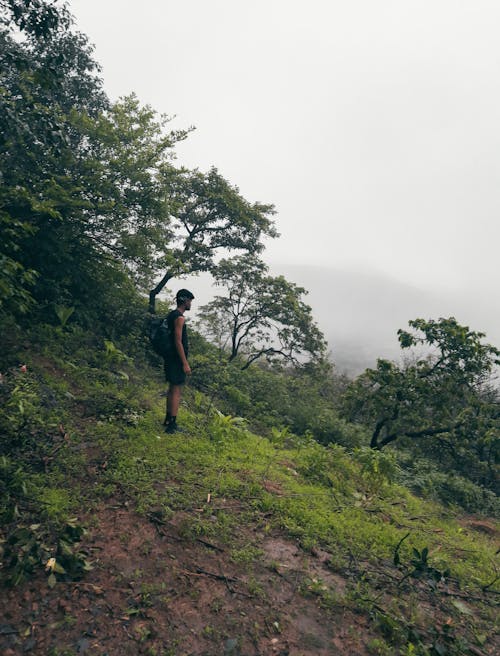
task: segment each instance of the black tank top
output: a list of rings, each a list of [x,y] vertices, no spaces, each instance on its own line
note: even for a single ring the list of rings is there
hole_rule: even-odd
[[[184,315],[178,310],[176,309],[170,312],[167,316],[167,323],[172,335],[172,339],[175,347],[175,330],[174,323],[177,318]],[[188,353],[188,340],[187,333],[186,324],[184,321],[182,332],[182,343],[186,357],[187,359]],[[176,350],[173,351],[177,354]]]

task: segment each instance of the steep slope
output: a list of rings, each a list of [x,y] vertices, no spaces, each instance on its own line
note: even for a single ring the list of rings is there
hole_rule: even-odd
[[[453,511],[414,497],[408,490],[391,482],[393,471],[390,457],[363,450],[351,456],[342,447],[324,448],[313,441],[275,429],[267,438],[252,433],[244,420],[218,414],[210,397],[188,388],[180,419],[186,432],[166,437],[161,426],[164,403],[160,374],[138,361],[134,362],[109,342],[104,348],[89,335],[60,333],[11,357],[11,368],[3,373],[2,393],[9,424],[24,441],[2,460],[4,495],[17,508],[9,517],[4,508],[2,578],[18,585],[5,589],[0,597],[0,647],[3,654],[163,654],[180,655],[261,654],[495,654],[500,645],[494,631],[497,573],[495,562],[497,527],[493,520],[457,516]]]

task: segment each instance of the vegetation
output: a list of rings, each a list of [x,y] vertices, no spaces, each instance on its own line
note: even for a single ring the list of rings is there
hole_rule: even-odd
[[[374,653],[433,654],[442,647],[449,654],[469,653],[469,647],[482,651],[495,643],[489,633],[497,582],[494,539],[481,529],[495,530],[492,519],[473,522],[456,510],[448,510],[400,485],[401,469],[393,453],[362,447],[319,444],[309,432],[301,436],[271,421],[257,433],[250,429],[255,420],[220,412],[217,405],[226,404],[214,379],[215,389],[188,387],[181,418],[187,432],[166,438],[161,426],[164,401],[158,394],[160,370],[153,371],[141,346],[125,355],[121,347],[73,325],[64,329],[43,325],[23,334],[11,327],[9,333],[18,347],[2,353],[2,472],[2,579],[9,584],[53,585],[54,595],[68,582],[86,581],[101,590],[112,573],[90,552],[86,534],[93,532],[109,506],[123,509],[171,534],[175,526],[183,550],[197,543],[210,552],[219,549],[226,567],[233,562],[232,586],[258,604],[266,607],[270,572],[280,584],[293,586],[306,608],[310,603],[327,619],[354,613],[367,619],[365,647]],[[273,559],[266,550],[278,539],[297,545],[310,566],[300,568],[282,556]],[[153,584],[137,554],[138,567],[144,569],[141,603],[156,606]],[[253,367],[242,373],[250,379],[254,373],[283,383],[284,373]],[[355,428],[345,422],[336,428],[346,445],[353,438]],[[221,644],[213,621],[199,639]],[[129,607],[131,621],[144,606]],[[229,363],[227,370],[236,377],[240,367]],[[140,635],[147,644],[155,644],[153,635]],[[432,610],[414,612],[419,603]],[[287,632],[285,616],[276,619]],[[24,366],[5,366],[8,359]],[[154,547],[145,541],[144,554]],[[124,550],[131,536],[123,535]]]
[[[214,270],[215,264],[214,255],[219,249],[243,251],[250,253],[260,252],[263,248],[261,238],[265,236],[276,237],[277,233],[270,219],[274,211],[272,206],[259,203],[250,203],[241,196],[237,188],[233,187],[221,177],[215,169],[211,169],[207,175],[197,171],[179,171],[171,167],[165,173],[163,193],[167,200],[168,220],[170,232],[168,241],[163,234],[156,245],[160,252],[169,244],[170,248],[162,255],[168,269],[158,285],[150,293],[150,310],[154,310],[154,299],[170,279],[180,274]]]
[[[500,420],[498,392],[489,385],[489,377],[495,365],[500,364],[500,350],[481,341],[484,335],[461,325],[453,318],[435,321],[419,319],[409,322],[416,333],[399,330],[399,339],[403,349],[424,344],[435,351],[402,365],[380,359],[375,370],[369,369],[351,384],[344,401],[345,414],[351,420],[361,421],[371,427],[370,447],[380,449],[397,440],[415,441],[433,437],[433,442],[420,447],[423,452],[446,461],[448,467],[451,460],[459,471],[466,473],[475,481],[492,486],[496,483],[498,458]],[[464,467],[461,461],[466,453],[468,461]]]
[[[268,267],[257,256],[251,255],[228,260],[222,260],[213,271],[216,285],[227,287],[227,296],[218,295],[202,309],[201,327],[224,354],[227,350],[229,362],[239,355],[244,359],[243,369],[264,356],[269,363],[279,358],[298,366],[300,355],[306,355],[315,360],[323,360],[326,347],[323,336],[313,321],[310,307],[301,300],[301,296],[307,293],[305,289],[287,281],[283,276],[274,277],[267,275]]]
[[[175,167],[175,146],[190,130],[168,131],[169,121],[131,96],[113,104],[107,99],[87,38],[76,31],[66,7],[41,0],[0,0],[2,171],[0,179],[0,552],[1,606],[10,624],[0,624],[0,644],[29,651],[43,628],[44,653],[78,653],[89,648],[80,617],[103,594],[109,609],[121,603],[118,620],[141,653],[272,653],[277,643],[311,654],[334,643],[341,652],[427,656],[494,653],[498,645],[491,630],[498,587],[497,558],[499,395],[491,380],[500,352],[454,318],[410,321],[411,331],[399,331],[400,345],[415,354],[402,364],[383,360],[352,382],[340,377],[325,356],[326,345],[303,298],[307,291],[280,276],[270,276],[262,257],[264,236],[276,237],[272,205],[248,201],[214,168],[206,173]],[[169,281],[184,272],[210,271],[222,292],[202,313],[198,332],[190,329],[193,374],[181,410],[185,433],[166,437],[162,430],[161,363],[148,347],[144,329],[145,310],[166,310],[155,298]],[[193,614],[212,620],[184,631],[168,619],[182,593],[182,609],[206,594]],[[39,610],[13,611],[26,598],[64,611],[61,621],[40,621]],[[292,605],[312,622],[316,632],[299,631],[289,612]],[[235,638],[229,617],[237,604],[245,634]],[[335,635],[335,626],[348,622],[351,632]],[[182,645],[194,633],[199,644]],[[117,535],[116,517],[127,527]],[[135,566],[118,565],[126,556]]]

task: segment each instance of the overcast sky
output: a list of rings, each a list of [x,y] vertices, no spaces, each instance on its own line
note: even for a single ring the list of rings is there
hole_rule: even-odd
[[[268,243],[266,258],[273,263],[313,265],[389,276],[409,285],[486,299],[497,306],[496,288],[500,275],[499,241],[500,191],[500,3],[496,0],[265,0],[69,0],[78,25],[96,46],[95,57],[102,65],[105,88],[112,99],[133,91],[158,111],[177,116],[174,127],[196,126],[196,131],[177,149],[180,162],[205,169],[213,165],[249,199],[275,203],[281,239]]]

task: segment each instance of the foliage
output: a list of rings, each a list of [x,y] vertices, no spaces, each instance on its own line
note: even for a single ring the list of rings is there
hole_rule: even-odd
[[[387,485],[395,481],[397,470],[396,460],[393,454],[373,450],[365,447],[355,450],[353,455],[356,461],[360,463],[362,474],[366,481],[367,489],[370,494],[380,494]]]
[[[51,535],[47,529],[40,524],[33,524],[29,526],[17,525],[7,536],[4,542],[2,557],[5,561],[6,574],[5,581],[8,585],[17,585],[33,576],[36,569],[44,567],[48,576],[47,581],[49,586],[53,587],[56,583],[58,578],[64,580],[79,580],[92,568],[85,551],[80,550],[80,543],[85,531],[74,519],[59,529],[56,536]]]
[[[437,583],[444,582],[450,575],[450,570],[441,571],[430,564],[429,559],[429,547],[424,547],[421,551],[413,546],[412,555],[409,565],[403,565],[399,553],[402,543],[411,535],[408,532],[399,542],[394,552],[393,562],[396,567],[405,572],[400,584],[409,577],[416,578],[425,578],[431,587],[435,588]]]
[[[202,316],[202,326],[208,336],[213,339],[224,352],[228,346],[228,358],[230,362],[238,356],[243,358],[243,368],[247,368],[252,362],[264,357],[271,363],[281,359],[297,365],[304,356],[316,361],[325,357],[326,345],[323,336],[313,320],[311,308],[303,302],[301,297],[306,294],[306,290],[286,280],[283,276],[273,277],[268,274],[268,268],[256,255],[246,255],[229,260],[222,260],[214,270],[215,284],[227,288],[226,296],[217,296],[207,305],[201,308]]]
[[[2,69],[2,85],[0,89],[0,111],[3,123],[0,145],[3,154],[2,173],[0,180],[0,227],[2,242],[1,306],[6,310],[25,311],[29,308],[33,286],[41,279],[36,260],[44,257],[45,227],[53,225],[55,229],[61,228],[65,206],[69,209],[76,204],[71,196],[68,169],[74,159],[71,148],[78,142],[79,136],[72,128],[70,114],[73,107],[92,114],[107,105],[97,75],[98,69],[91,57],[91,50],[85,37],[71,31],[71,18],[66,8],[41,2],[3,1],[0,6],[0,65]],[[39,240],[31,253],[25,249],[38,236]],[[22,30],[23,39],[14,38],[16,27]]]
[[[60,322],[62,328],[64,328],[69,320],[74,311],[74,307],[68,307],[56,305],[54,307],[57,316]]]
[[[191,360],[193,372],[190,385],[207,394],[225,414],[242,415],[249,420],[254,429],[267,434],[273,427],[288,428],[295,434],[304,435],[308,432],[313,433],[315,439],[323,444],[337,443],[352,448],[365,444],[368,438],[364,427],[350,423],[340,417],[335,407],[338,403],[339,391],[343,386],[343,381],[326,361],[309,366],[281,368],[270,365],[264,361],[258,361],[255,366],[242,370],[238,358],[229,363],[213,344],[207,342],[199,332],[191,330],[190,334],[193,344]]]
[[[92,325],[97,315],[111,314],[112,297],[127,287],[130,277],[143,290],[160,270],[166,272],[150,301],[173,275],[213,269],[216,252],[221,249],[255,252],[262,250],[261,236],[276,236],[271,219],[273,206],[249,202],[213,168],[206,173],[173,167],[174,145],[187,136],[190,130],[168,130],[169,116],[159,116],[150,106],[142,106],[134,94],[111,104],[104,92],[87,38],[74,30],[71,16],[64,6],[3,0],[0,33],[3,82],[0,91],[0,110],[5,118],[1,147],[6,154],[0,184],[0,228],[2,236],[0,287],[0,310],[17,313],[32,311],[39,319],[50,320],[59,307],[75,307],[74,319],[82,325]],[[16,30],[20,29],[24,38],[16,39]]]
[[[485,465],[482,472],[492,474],[488,478],[491,484],[498,452],[499,405],[497,396],[493,390],[485,387],[494,365],[499,363],[500,350],[481,341],[484,335],[458,324],[454,318],[426,321],[419,319],[410,322],[416,333],[399,330],[399,338],[402,348],[423,345],[433,348],[435,352],[422,359],[415,359],[402,365],[379,359],[376,369],[369,369],[351,384],[344,397],[344,412],[346,417],[371,427],[371,448],[380,449],[397,440],[415,441],[433,437],[434,441],[419,447],[429,455],[436,447],[447,459],[473,453],[476,460]]]
[[[297,574],[297,589],[314,598],[326,614],[340,607],[373,615],[373,630],[381,632],[392,649],[405,644],[409,625],[414,629],[412,640],[417,645],[439,644],[443,633],[414,635],[420,629],[405,606],[405,596],[418,585],[440,596],[441,584],[432,573],[451,569],[452,579],[476,595],[493,581],[494,544],[487,536],[464,530],[438,506],[416,498],[393,480],[401,475],[390,452],[361,449],[353,454],[341,445],[320,445],[310,433],[300,437],[276,419],[266,417],[269,439],[253,432],[239,414],[226,408],[246,392],[251,406],[261,395],[274,394],[269,401],[277,404],[282,393],[289,413],[305,380],[311,380],[311,401],[325,380],[316,372],[282,372],[256,366],[243,372],[229,364],[221,376],[223,385],[217,386],[218,369],[210,366],[213,348],[196,336],[200,358],[206,358],[208,366],[199,372],[208,388],[215,387],[219,396],[212,399],[202,391],[188,388],[179,414],[185,433],[166,437],[161,427],[165,400],[159,396],[160,375],[147,366],[138,344],[135,352],[125,352],[125,341],[107,340],[69,325],[63,330],[46,326],[34,328],[23,337],[30,344],[25,372],[18,367],[4,373],[4,405],[8,405],[13,427],[23,435],[16,452],[3,458],[0,480],[8,480],[4,507],[18,508],[15,513],[2,515],[0,545],[3,555],[2,579],[14,584],[44,574],[49,585],[86,576],[91,563],[85,548],[86,539],[79,523],[67,534],[68,521],[83,507],[92,508],[103,502],[103,497],[124,498],[130,510],[158,520],[159,528],[178,513],[180,539],[212,544],[232,555],[234,564],[251,574],[246,593],[264,595],[260,580],[253,578],[264,539],[277,535],[292,537],[303,551],[303,566],[318,550],[330,554],[323,576],[312,570]],[[71,428],[67,447],[59,449],[45,465],[30,453],[30,431],[37,431],[39,446],[65,440],[50,431],[61,417]],[[380,614],[379,591],[388,585],[399,600],[397,615],[390,607]],[[393,559],[395,547],[407,532],[412,532],[399,549],[401,576],[381,578]],[[347,582],[346,592],[331,587],[327,568]],[[26,397],[24,419],[17,403]],[[458,638],[449,641],[451,654]],[[440,604],[448,603],[447,598],[439,596]],[[228,406],[220,411],[221,398]]]
[[[230,439],[234,437],[235,430],[244,430],[245,424],[245,420],[240,417],[232,417],[228,415],[224,415],[220,411],[216,411],[210,425],[209,431],[210,439],[220,447],[223,447]]]
[[[398,454],[399,466],[397,476],[398,481],[422,497],[434,499],[447,506],[454,506],[462,508],[469,512],[500,517],[500,500],[494,491],[476,483],[467,478],[467,467],[464,467],[464,475],[451,471],[449,465],[445,471],[441,471],[437,463],[417,455],[413,452],[408,451]]]
[[[215,254],[222,249],[226,251],[244,251],[253,255],[263,250],[261,238],[265,236],[276,237],[277,233],[270,218],[274,213],[273,205],[258,203],[251,203],[244,199],[237,188],[224,179],[214,167],[205,174],[197,170],[177,170],[172,167],[164,167],[163,172],[163,184],[170,216],[171,248],[167,251],[161,249],[164,264],[167,270],[161,281],[150,293],[150,311],[154,310],[155,297],[172,277],[187,273],[216,270]]]
[[[2,383],[0,387],[0,400],[3,410],[0,416],[0,456],[10,456],[30,453],[35,458],[40,451],[40,434],[44,429],[45,423],[48,413],[46,409],[44,410],[41,401],[40,388],[33,374],[25,370],[27,366],[23,365],[2,375]]]
[[[189,130],[167,131],[169,117],[161,116],[132,95],[112,104],[106,99],[87,38],[73,30],[72,20],[65,7],[51,7],[50,20],[44,18],[47,8],[44,3],[11,3],[3,1],[4,18],[0,35],[2,42],[2,66],[6,73],[0,96],[0,108],[5,119],[2,150],[7,153],[0,189],[2,244],[2,275],[0,285],[2,306],[9,311],[27,311],[33,298],[42,306],[75,306],[75,316],[81,322],[96,303],[105,309],[103,291],[116,288],[116,277],[132,276],[137,284],[144,286],[158,270],[169,270],[161,283],[180,273],[211,269],[217,249],[261,251],[261,235],[276,235],[271,219],[272,206],[249,202],[214,169],[204,173],[173,167],[173,146],[188,135]],[[15,39],[15,24],[24,32],[24,39]],[[42,29],[32,28],[34,23],[46,26]]]

